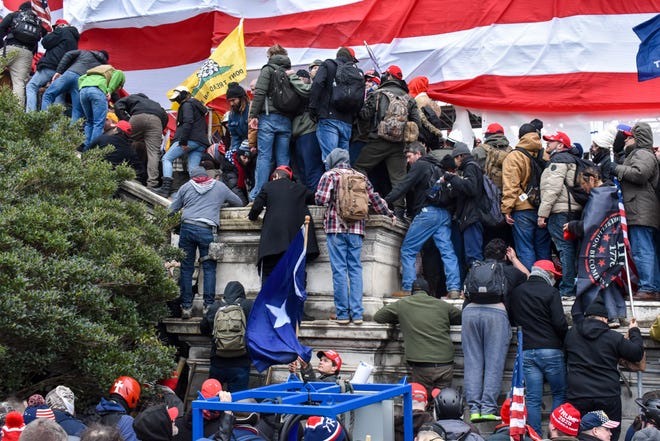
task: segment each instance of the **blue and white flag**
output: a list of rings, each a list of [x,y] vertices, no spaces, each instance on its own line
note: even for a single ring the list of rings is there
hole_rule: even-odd
[[[301,345],[296,334],[296,327],[300,322],[304,302],[307,296],[304,283],[305,279],[306,253],[304,246],[304,225],[293,240],[285,253],[281,258],[268,278],[257,296],[248,320],[246,333],[248,350],[255,367],[261,372],[276,364],[287,364],[297,359],[298,355],[305,360],[311,359],[312,348]]]

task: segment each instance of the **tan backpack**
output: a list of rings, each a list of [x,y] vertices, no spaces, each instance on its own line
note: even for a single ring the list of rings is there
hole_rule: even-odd
[[[108,64],[103,64],[98,66],[97,66],[87,70],[86,74],[89,75],[94,74],[99,75],[103,75],[106,80],[106,85],[110,84],[109,83],[115,70],[113,66]]]
[[[363,174],[351,169],[339,170],[339,180],[336,201],[336,206],[339,217],[347,224],[351,224],[366,219],[368,212],[369,200],[367,179]]]
[[[503,188],[502,175],[502,164],[507,155],[512,151],[512,148],[509,146],[504,149],[497,148],[487,144],[483,144],[482,146],[486,151],[486,156],[484,172],[495,184],[500,190]]]

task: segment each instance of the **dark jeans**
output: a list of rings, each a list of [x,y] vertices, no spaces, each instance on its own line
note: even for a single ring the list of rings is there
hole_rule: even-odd
[[[223,384],[223,390],[231,392],[236,392],[248,389],[250,368],[248,367],[223,367],[221,368],[211,365],[209,369],[209,378],[215,378]]]
[[[321,149],[315,132],[311,132],[301,136],[296,139],[295,146],[296,159],[298,164],[299,171],[301,175],[301,182],[311,191],[315,192],[319,181],[325,170],[321,157]]]
[[[595,398],[578,398],[570,399],[569,402],[580,411],[582,416],[591,411],[602,410],[607,414],[610,420],[621,422],[622,408],[621,399],[619,395],[611,397]],[[621,429],[621,426],[611,430],[612,435],[610,441],[618,441]]]

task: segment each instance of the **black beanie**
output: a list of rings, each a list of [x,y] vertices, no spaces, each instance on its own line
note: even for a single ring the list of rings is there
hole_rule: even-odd
[[[584,315],[587,316],[608,317],[608,313],[602,295],[598,294],[596,298],[592,302],[586,309]]]
[[[525,123],[520,127],[518,137],[521,138],[526,134],[531,133],[537,132],[537,128],[533,125],[529,123]]]
[[[236,82],[230,82],[227,89],[226,96],[227,99],[237,98],[241,98],[247,96],[245,90]]]
[[[532,119],[534,120],[530,121],[530,124],[536,128],[539,133],[543,128],[544,127],[543,122],[539,119]]]

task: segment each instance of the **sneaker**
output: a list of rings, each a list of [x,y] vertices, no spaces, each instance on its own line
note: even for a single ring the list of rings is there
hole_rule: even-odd
[[[470,421],[472,422],[476,422],[480,420],[481,419],[481,415],[478,413],[474,413],[476,414],[470,414]]]
[[[192,307],[188,308],[183,308],[182,306],[181,314],[181,318],[184,319],[190,319],[192,316]]]
[[[621,324],[619,320],[620,319],[613,319],[608,321],[608,327],[612,329],[620,328]]]
[[[402,291],[393,292],[391,296],[396,298],[400,298],[408,296],[412,293],[411,292],[410,290],[400,290]]]
[[[494,414],[481,414],[480,416],[480,420],[483,421],[501,421],[501,418],[498,416]]]
[[[447,297],[449,299],[459,299],[461,298],[461,294],[459,290],[450,290],[449,292],[448,290]]]
[[[336,319],[335,322],[340,325],[348,325],[350,323],[350,319]]]
[[[353,322],[356,325],[362,325],[363,323],[363,319],[354,319]]]

